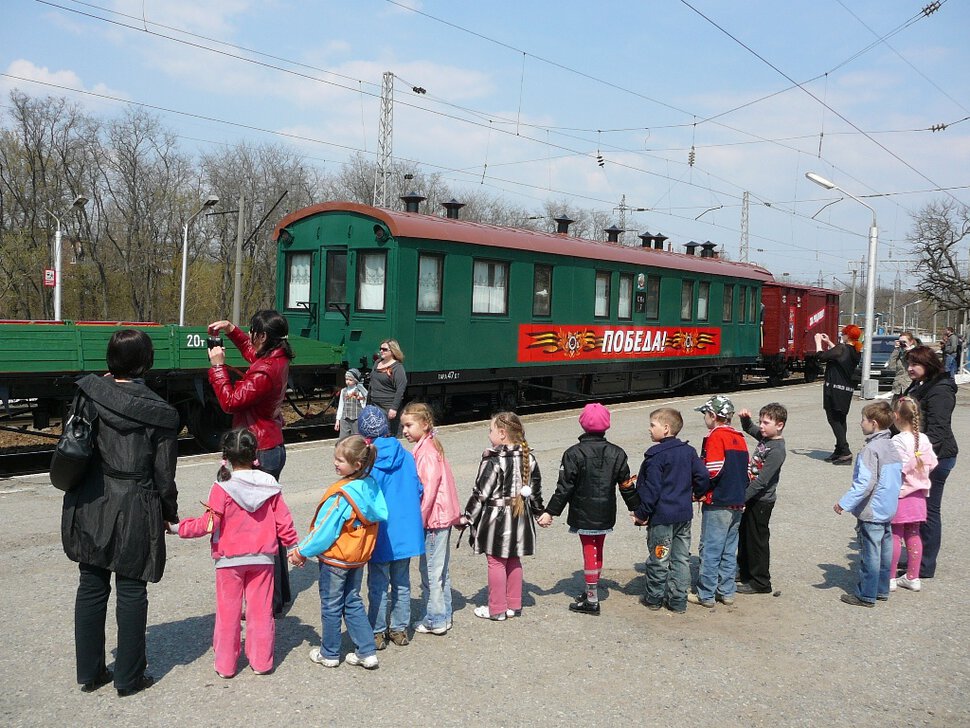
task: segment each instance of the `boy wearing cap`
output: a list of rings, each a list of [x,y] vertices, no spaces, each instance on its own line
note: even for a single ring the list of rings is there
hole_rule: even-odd
[[[584,408],[578,421],[584,431],[577,443],[566,450],[562,458],[556,490],[537,522],[544,527],[551,525],[554,516],[559,516],[568,502],[569,508],[567,520],[571,532],[579,535],[582,546],[584,564],[585,592],[569,605],[570,611],[599,616],[598,582],[603,563],[603,551],[605,536],[612,530],[616,520],[616,490],[618,486],[628,510],[632,512],[639,503],[624,450],[606,440],[605,433],[610,426],[610,412],[600,403],[590,403]]]
[[[740,521],[744,508],[749,462],[747,446],[743,434],[730,425],[735,409],[730,399],[722,395],[716,395],[695,410],[704,413],[705,423],[709,431],[703,442],[701,455],[706,465],[710,478],[710,487],[706,492],[695,487],[694,496],[703,503],[700,548],[701,561],[695,594],[688,595],[688,602],[709,608],[715,606],[715,600],[727,605],[734,604],[736,589],[735,579]]]
[[[334,429],[339,432],[338,442],[350,436],[358,433],[357,421],[361,410],[365,404],[368,392],[361,381],[362,377],[361,372],[355,368],[350,368],[345,375],[345,387],[339,392],[335,424]]]

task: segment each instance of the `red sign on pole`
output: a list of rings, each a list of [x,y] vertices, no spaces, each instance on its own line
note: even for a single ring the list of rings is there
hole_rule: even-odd
[[[55,269],[44,269],[44,287],[55,287],[56,283],[55,274]]]

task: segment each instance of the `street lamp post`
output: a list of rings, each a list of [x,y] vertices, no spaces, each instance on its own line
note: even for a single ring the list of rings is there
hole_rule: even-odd
[[[62,283],[61,279],[62,257],[62,231],[60,218],[48,209],[45,208],[49,215],[55,219],[56,225],[54,256],[54,321],[61,321]],[[84,207],[89,200],[83,195],[78,195],[73,202],[70,210],[80,209]]]
[[[872,399],[878,394],[878,382],[870,379],[872,364],[872,348],[874,325],[874,315],[878,234],[875,209],[858,197],[848,192],[834,183],[813,172],[807,172],[805,176],[811,181],[829,190],[838,190],[869,209],[872,214],[872,224],[869,231],[868,264],[865,319],[865,340],[863,354],[863,365],[861,391],[863,399]]]
[[[198,216],[208,208],[213,206],[219,202],[219,197],[215,195],[209,195],[202,205],[202,207],[187,220],[183,227],[182,271],[181,272],[180,303],[179,326],[185,326],[186,287],[187,271],[188,239],[188,231],[191,224]]]
[[[919,299],[903,305],[903,316],[902,314],[903,322],[903,328],[906,329],[907,327],[906,309],[912,305],[916,305],[922,302],[922,299]],[[919,339],[918,324],[918,315],[917,317],[916,326],[914,326],[914,335]]]

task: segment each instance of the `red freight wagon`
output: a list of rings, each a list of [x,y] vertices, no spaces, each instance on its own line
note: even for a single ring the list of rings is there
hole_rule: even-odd
[[[827,333],[834,343],[838,341],[839,303],[839,291],[774,281],[762,283],[762,333],[761,352],[766,372],[770,379],[777,381],[785,378],[792,371],[803,370],[807,380],[812,381],[819,375],[820,367],[814,356],[816,349],[814,338],[816,333]]]

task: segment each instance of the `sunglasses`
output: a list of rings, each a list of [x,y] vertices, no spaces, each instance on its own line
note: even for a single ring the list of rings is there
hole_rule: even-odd
[[[390,351],[389,347],[386,347],[382,346],[378,349],[381,351]]]

